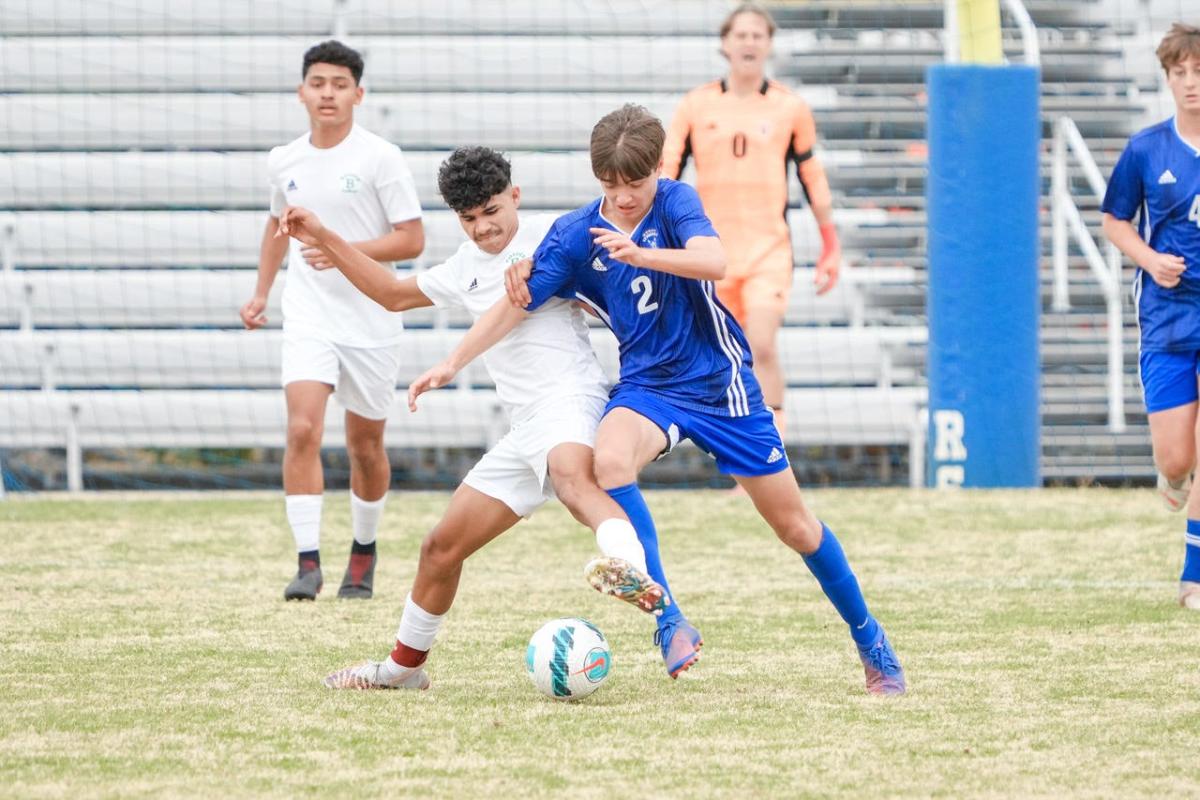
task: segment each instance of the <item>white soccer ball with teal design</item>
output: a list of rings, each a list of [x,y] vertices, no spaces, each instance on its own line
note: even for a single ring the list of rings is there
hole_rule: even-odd
[[[611,668],[611,655],[609,645],[601,631],[588,621],[578,618],[560,618],[546,623],[532,637],[527,648],[525,662],[528,675],[540,691],[549,697],[560,700],[571,700],[589,696],[606,680]]]

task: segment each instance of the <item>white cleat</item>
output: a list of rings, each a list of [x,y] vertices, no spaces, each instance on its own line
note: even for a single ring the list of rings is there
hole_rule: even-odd
[[[672,602],[660,585],[643,572],[624,559],[612,557],[599,557],[589,562],[585,567],[584,576],[591,586],[600,592],[617,598],[629,603],[650,614],[661,616],[663,609]]]
[[[345,668],[329,675],[323,679],[323,683],[327,688],[338,689],[367,690],[374,689],[411,689],[424,690],[429,688],[430,680],[422,667],[405,668],[399,676],[390,680],[386,676],[382,662],[368,661],[357,666]]]
[[[1186,609],[1200,611],[1200,583],[1189,581],[1181,581],[1179,591],[1179,602],[1182,607]]]
[[[1186,507],[1191,485],[1190,478],[1182,480],[1178,486],[1172,483],[1160,472],[1157,477],[1157,492],[1164,506],[1171,512],[1177,512]]]

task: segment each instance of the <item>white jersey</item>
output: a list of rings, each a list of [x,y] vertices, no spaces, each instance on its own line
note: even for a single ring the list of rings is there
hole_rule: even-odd
[[[399,147],[356,125],[342,142],[331,148],[313,147],[308,133],[271,151],[268,158],[272,216],[279,216],[287,204],[313,209],[325,225],[351,243],[379,238],[392,231],[394,224],[422,217],[413,178]],[[315,270],[301,256],[302,245],[292,238],[287,261],[288,274],[282,301],[284,334],[313,336],[349,347],[379,347],[397,344],[402,330],[401,316],[387,310],[357,290],[337,269]]]
[[[483,355],[484,363],[514,424],[525,420],[548,402],[575,394],[607,399],[609,383],[594,353],[582,312],[571,301],[556,299],[547,302]],[[531,256],[555,219],[554,215],[520,216],[518,232],[501,254],[487,254],[471,241],[465,242],[449,260],[418,275],[418,288],[438,306],[464,307],[476,320],[505,295],[504,272],[513,263]]]

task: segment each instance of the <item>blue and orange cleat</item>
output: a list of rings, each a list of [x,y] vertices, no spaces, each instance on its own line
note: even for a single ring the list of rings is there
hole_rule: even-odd
[[[859,645],[858,650],[864,668],[866,679],[866,688],[869,693],[879,695],[898,695],[906,692],[906,681],[903,671],[886,635],[881,628],[878,640],[872,645],[865,647]]]
[[[700,650],[703,644],[700,632],[685,619],[681,617],[676,620],[664,622],[659,627],[654,636],[654,643],[660,646],[665,666],[669,675],[673,679],[696,663],[700,657]]]

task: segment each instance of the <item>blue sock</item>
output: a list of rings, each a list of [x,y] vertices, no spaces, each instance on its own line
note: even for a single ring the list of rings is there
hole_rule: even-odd
[[[873,645],[879,634],[879,625],[869,612],[856,578],[851,569],[840,544],[830,529],[822,523],[822,540],[816,551],[802,558],[844,621],[848,624],[852,638],[860,646]]]
[[[656,618],[659,627],[668,622],[676,621],[683,616],[670,589],[663,569],[659,552],[656,528],[653,519],[636,482],[622,487],[606,490],[627,515],[645,552],[647,569],[651,577],[660,584],[671,600],[671,604],[665,608],[662,615]]]
[[[1185,559],[1181,577],[1182,581],[1200,582],[1200,520],[1188,519],[1187,524],[1187,531],[1185,537]]]

